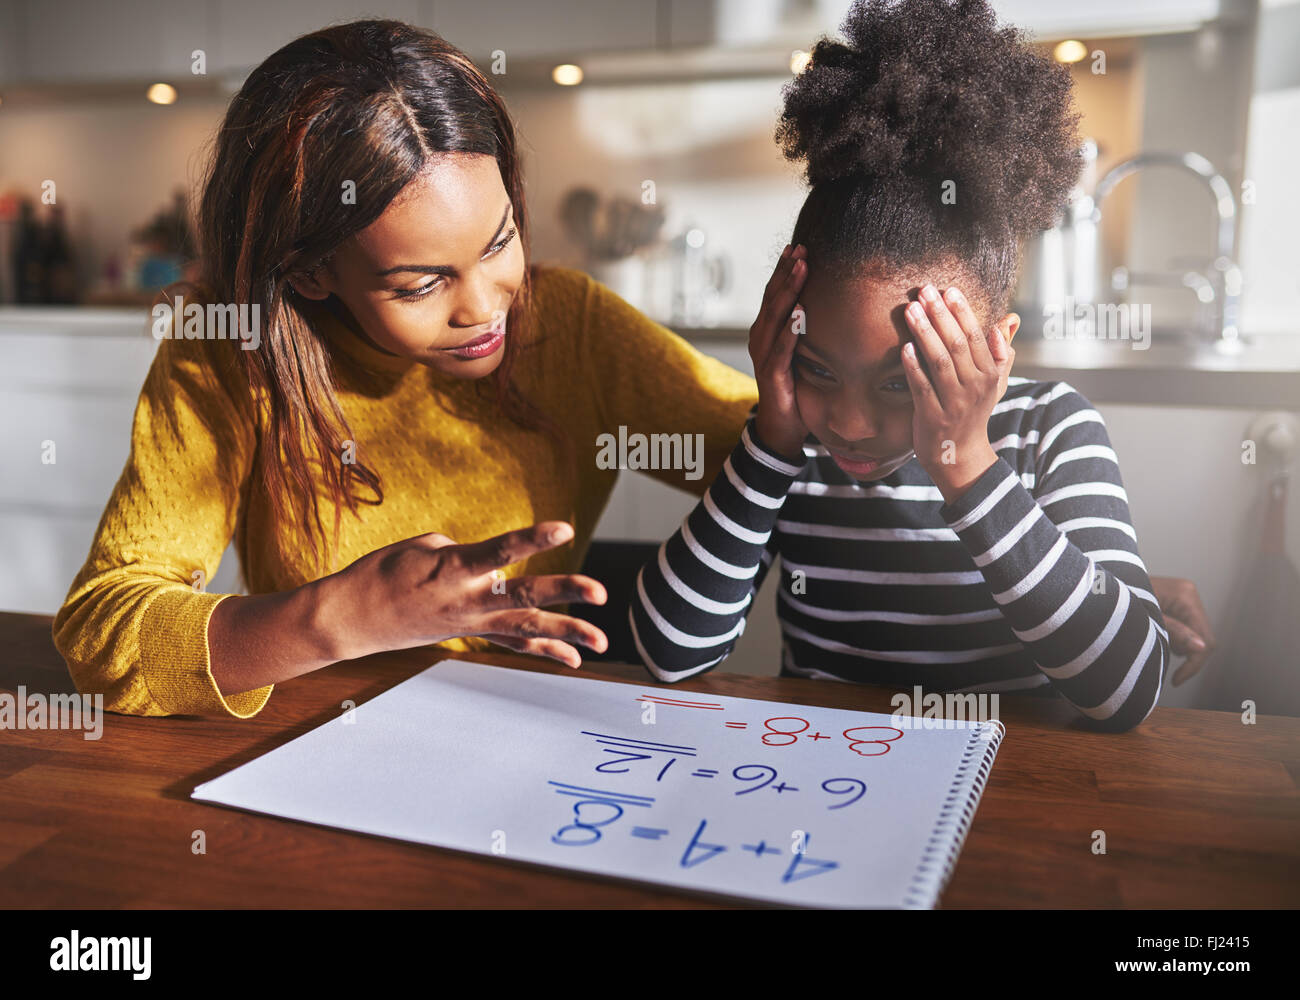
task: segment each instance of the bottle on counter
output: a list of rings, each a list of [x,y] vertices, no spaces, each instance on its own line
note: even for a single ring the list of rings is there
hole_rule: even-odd
[[[19,214],[19,197],[13,192],[0,193],[0,305],[12,304],[15,300],[14,283],[14,269],[13,253]]]
[[[18,222],[13,251],[14,301],[18,304],[41,304],[44,300],[45,292],[44,267],[44,234],[36,216],[34,203],[29,199],[23,199],[20,204]]]
[[[75,263],[67,234],[62,205],[52,205],[44,243],[42,265],[44,288],[44,301],[51,304],[75,304],[77,300],[77,280]]]

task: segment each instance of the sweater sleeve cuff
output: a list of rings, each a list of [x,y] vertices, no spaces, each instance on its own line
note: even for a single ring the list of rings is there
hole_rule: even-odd
[[[982,517],[997,504],[997,500],[1013,485],[1019,482],[1018,476],[1005,460],[1000,457],[952,504],[945,504],[940,507],[939,513],[954,531],[959,533]]]
[[[229,594],[211,594],[182,588],[163,592],[150,603],[143,616],[140,628],[141,669],[152,699],[169,714],[202,715],[223,715],[239,718],[248,718],[259,713],[269,698],[274,685],[223,696],[211,674],[208,641],[208,623],[214,608]]]
[[[807,456],[802,454],[797,464],[782,456],[761,441],[757,433],[755,417],[751,415],[742,431],[741,440],[746,452],[757,461],[771,469],[793,479],[799,475],[807,461]]]

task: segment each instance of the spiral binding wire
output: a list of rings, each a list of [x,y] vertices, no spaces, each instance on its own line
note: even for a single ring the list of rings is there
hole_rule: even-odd
[[[1001,742],[1005,735],[1005,727],[998,719],[981,722],[973,731],[960,761],[953,783],[904,898],[904,909],[931,909],[951,875]],[[960,807],[960,816],[954,815]]]

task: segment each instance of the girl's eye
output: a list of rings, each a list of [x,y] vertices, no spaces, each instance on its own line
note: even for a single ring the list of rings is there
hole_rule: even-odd
[[[394,291],[395,297],[408,302],[426,297],[442,285],[445,281],[445,276],[438,275],[431,281],[415,289],[400,289]],[[503,251],[517,235],[517,230],[514,226],[501,239],[491,247],[485,257],[491,257]]]
[[[910,393],[910,388],[905,378],[894,378],[889,380],[881,387],[883,391],[894,393]]]
[[[797,373],[806,377],[811,377],[818,380],[828,380],[834,378],[830,372],[803,356],[795,354],[794,359],[794,366]]]

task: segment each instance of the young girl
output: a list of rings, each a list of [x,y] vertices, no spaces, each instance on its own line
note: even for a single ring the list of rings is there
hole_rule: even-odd
[[[483,648],[487,641],[579,665],[578,644],[603,651],[607,637],[590,623],[541,608],[576,601],[604,603],[603,585],[575,571],[618,473],[595,461],[596,442],[604,433],[704,435],[703,478],[662,470],[656,477],[698,493],[715,475],[757,397],[752,379],[704,356],[577,271],[526,267],[527,220],[513,126],[501,101],[469,59],[434,34],[395,21],[359,21],[304,35],[273,54],[248,77],[222,122],[199,213],[203,274],[161,342],[135,412],[129,459],[102,516],[89,556],[54,620],[53,635],[80,692],[104,694],[108,710],[136,714],[256,714],[277,683],[341,659],[444,641],[450,649]],[[206,590],[233,533],[249,597]],[[218,328],[219,310],[192,317],[200,304],[247,311],[249,329]]]
[[[672,682],[708,670],[728,655],[773,558],[782,560],[778,610],[784,639],[782,674],[942,690],[1007,690],[1051,686],[1100,729],[1125,730],[1141,722],[1156,704],[1170,648],[1167,633],[1138,550],[1116,459],[1099,413],[1071,386],[1009,377],[1018,316],[1005,310],[1014,284],[1019,241],[1055,220],[1080,169],[1068,73],[1026,47],[981,1],[856,2],[844,24],[845,42],[820,41],[805,72],[788,85],[778,135],[788,158],[804,160],[811,188],[749,339],[761,396],[753,415],[710,491],[640,575],[629,619],[643,659],[656,678]]]

